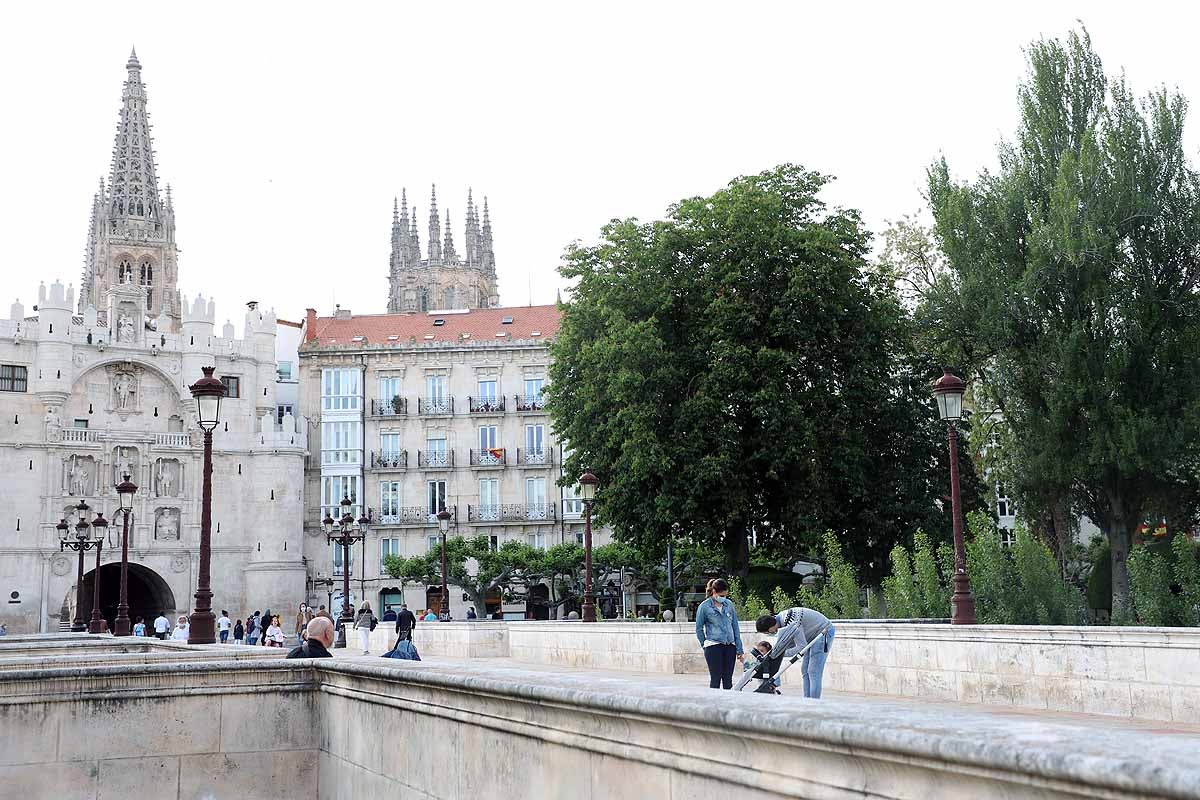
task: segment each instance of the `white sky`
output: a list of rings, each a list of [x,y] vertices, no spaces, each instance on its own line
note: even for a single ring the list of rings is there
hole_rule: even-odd
[[[992,164],[995,142],[1016,125],[1015,85],[1024,73],[1023,45],[1040,36],[1061,37],[1082,17],[1110,74],[1124,67],[1138,93],[1163,82],[1199,99],[1194,20],[1184,6],[1118,3],[672,3],[664,2],[485,3],[12,4],[0,23],[0,233],[6,246],[0,276],[0,310],[19,297],[30,310],[39,280],[79,282],[92,193],[108,169],[128,49],[136,44],[148,93],[161,184],[173,184],[180,246],[180,290],[216,296],[219,322],[240,316],[245,300],[256,299],[297,320],[308,305],[328,314],[335,300],[359,314],[385,310],[392,199],[404,185],[418,208],[424,249],[430,182],[438,184],[439,209],[449,208],[460,253],[467,186],[490,199],[502,304],[553,302],[562,248],[574,239],[595,240],[601,225],[613,217],[657,218],[675,199],[714,191],[733,177],[791,161],[838,177],[828,200],[860,209],[872,229],[920,207],[925,168],[942,151],[960,177]]]

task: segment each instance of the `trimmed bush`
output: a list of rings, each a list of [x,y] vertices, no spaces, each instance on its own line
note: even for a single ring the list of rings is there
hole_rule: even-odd
[[[902,619],[916,617],[917,599],[916,585],[908,551],[901,545],[897,544],[892,550],[890,557],[892,565],[891,575],[883,580],[882,589],[889,617]]]
[[[1136,546],[1131,549],[1128,559],[1128,564],[1134,613],[1139,624],[1150,626],[1164,626],[1172,623],[1171,569],[1164,557],[1144,546]]]

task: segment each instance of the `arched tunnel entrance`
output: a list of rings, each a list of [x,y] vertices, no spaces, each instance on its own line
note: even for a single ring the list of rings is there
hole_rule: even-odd
[[[128,567],[128,600],[131,625],[141,616],[151,632],[154,619],[162,612],[173,621],[176,608],[174,596],[164,579],[151,569],[140,564],[130,563]],[[100,608],[102,617],[107,621],[108,629],[112,632],[117,612],[120,589],[120,563],[110,563],[100,566]],[[81,612],[84,625],[88,624],[91,617],[94,593],[95,569],[85,573]],[[68,605],[74,605],[72,597],[67,597]]]

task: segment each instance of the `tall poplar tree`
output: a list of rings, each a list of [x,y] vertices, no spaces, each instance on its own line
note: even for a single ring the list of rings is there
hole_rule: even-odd
[[[1029,73],[1019,90],[1021,121],[1015,138],[999,145],[999,168],[970,182],[955,182],[944,159],[932,165],[928,183],[935,230],[949,268],[926,295],[920,314],[949,356],[970,369],[983,399],[999,408],[1009,429],[1007,467],[1029,491],[1042,487],[1046,496],[1064,495],[1103,529],[1111,544],[1114,606],[1128,605],[1129,583],[1126,561],[1134,530],[1143,519],[1166,516],[1175,527],[1194,523],[1200,502],[1200,179],[1185,155],[1183,136],[1186,102],[1181,96],[1160,88],[1138,101],[1122,77],[1108,78],[1085,30],[1060,41],[1037,41],[1028,50]]]

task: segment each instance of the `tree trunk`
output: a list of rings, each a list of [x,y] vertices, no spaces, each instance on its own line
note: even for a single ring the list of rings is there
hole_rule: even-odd
[[[1116,619],[1121,609],[1132,614],[1133,610],[1127,561],[1132,540],[1133,520],[1115,503],[1106,535],[1110,546],[1111,559],[1112,616]]]
[[[740,526],[726,531],[724,542],[725,569],[727,576],[732,577],[745,578],[748,574],[749,567],[748,538],[746,529]]]
[[[1061,574],[1065,577],[1067,573],[1067,564],[1070,553],[1070,547],[1074,534],[1074,525],[1070,513],[1070,505],[1064,498],[1058,498],[1051,507],[1051,516],[1055,540],[1055,544],[1052,548],[1059,562]]]

